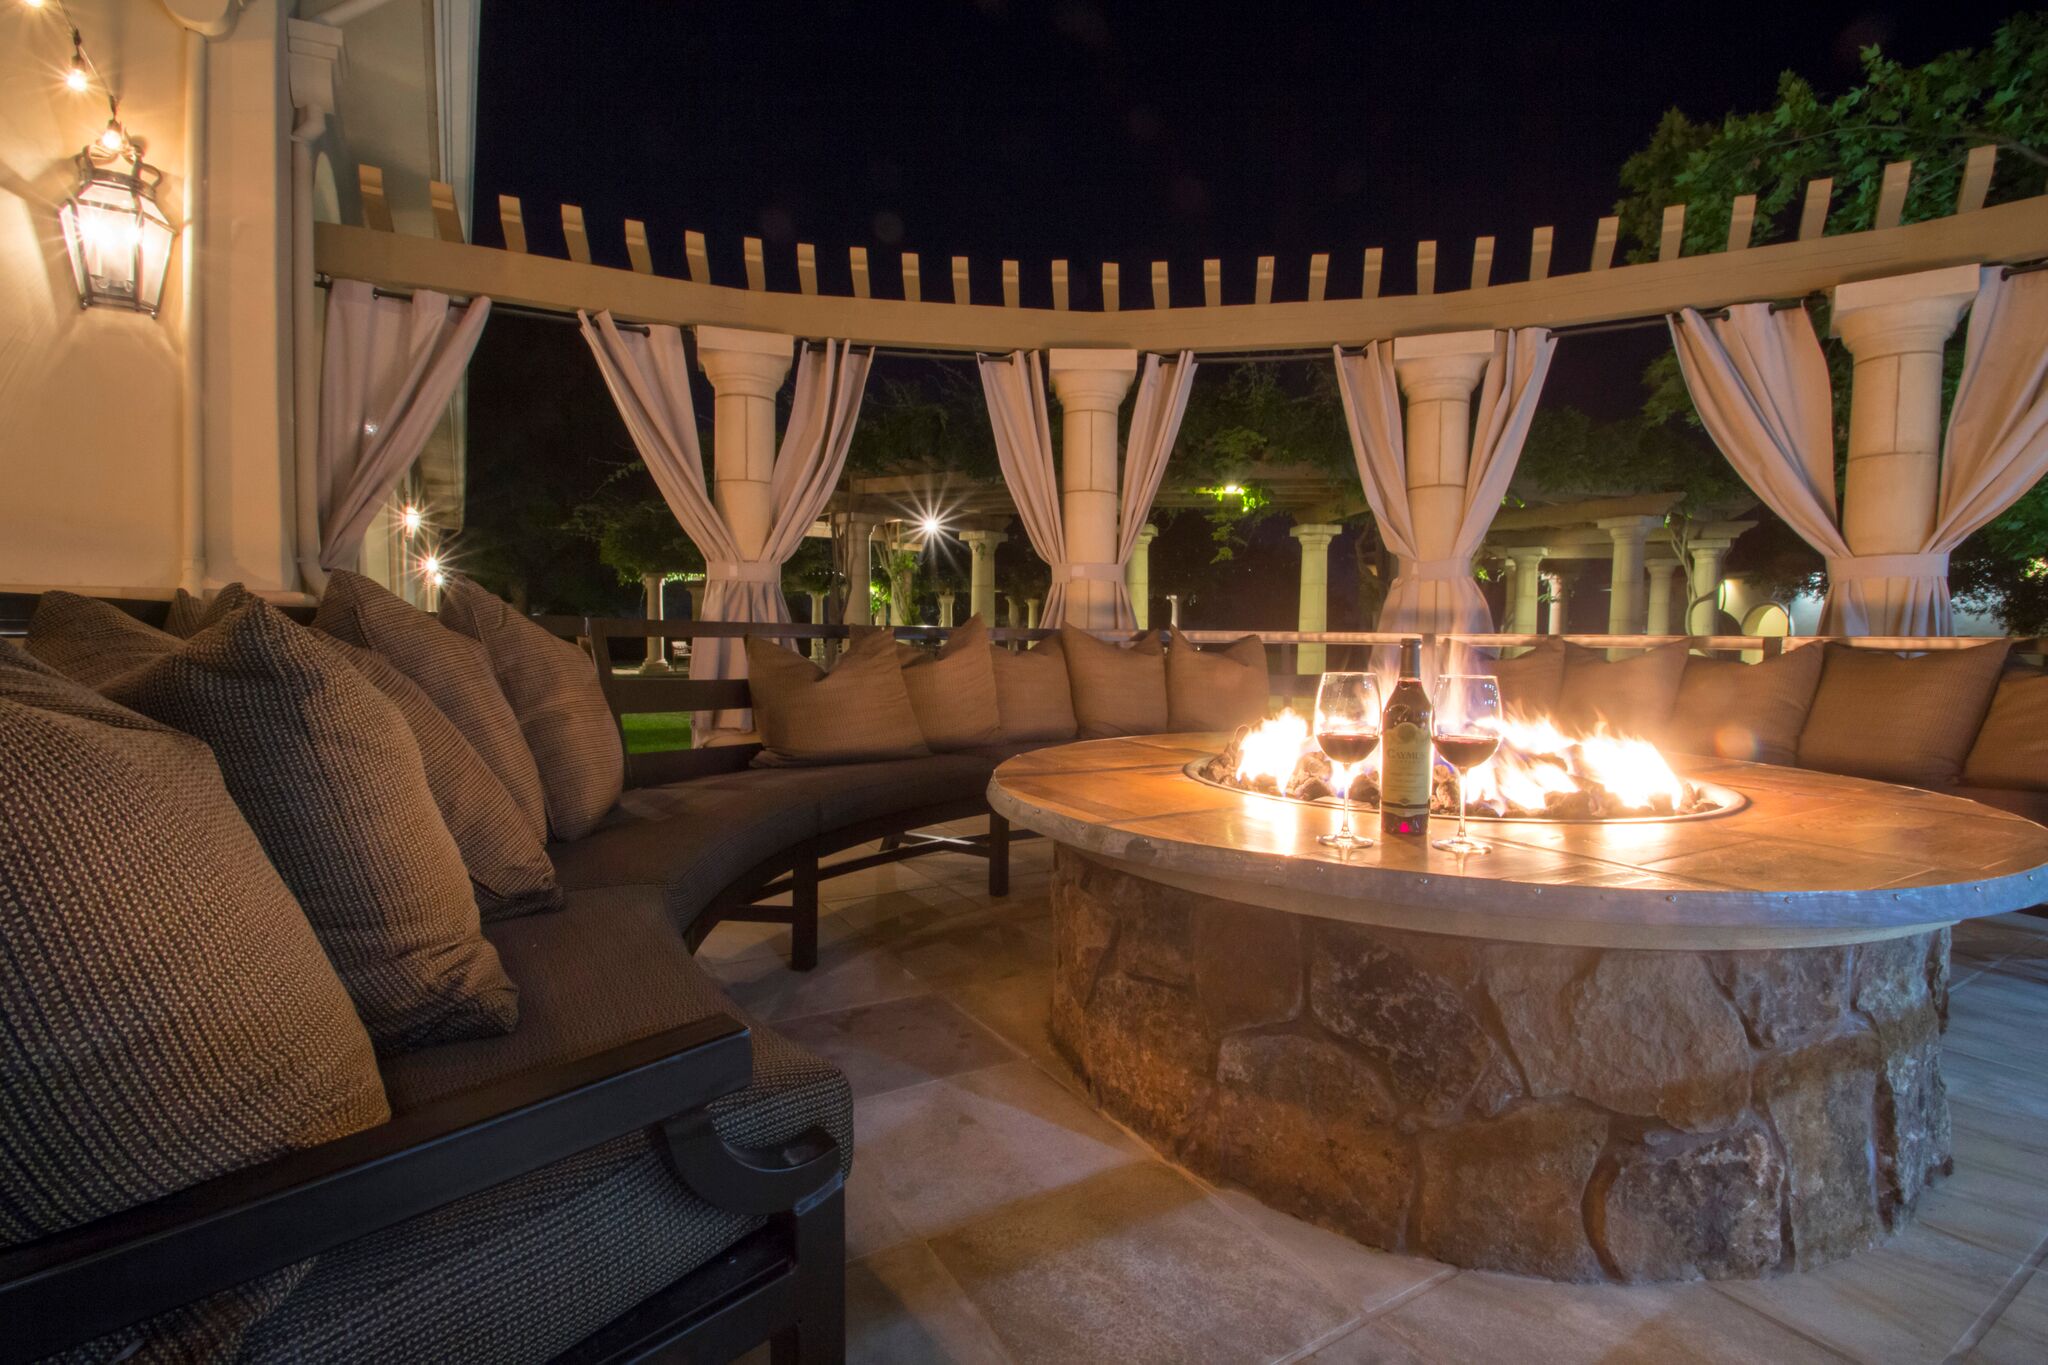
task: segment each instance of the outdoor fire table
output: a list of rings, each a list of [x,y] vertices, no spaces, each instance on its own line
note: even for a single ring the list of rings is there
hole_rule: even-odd
[[[1567,1280],[1743,1277],[1817,1265],[1875,1243],[1909,1218],[1919,1192],[1951,1166],[1948,1106],[1940,1068],[1951,923],[2048,902],[2048,828],[1934,792],[1788,768],[1680,757],[1672,766],[1724,798],[1712,814],[1625,822],[1491,821],[1476,825],[1494,851],[1461,858],[1403,838],[1345,852],[1316,843],[1339,819],[1333,807],[1211,785],[1194,775],[1225,737],[1182,735],[1091,741],[1028,753],[1002,764],[988,788],[993,810],[1056,841],[1053,1038],[1105,1107],[1178,1161],[1366,1243],[1452,1262]]]

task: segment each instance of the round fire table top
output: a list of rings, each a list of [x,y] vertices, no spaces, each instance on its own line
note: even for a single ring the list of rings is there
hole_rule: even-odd
[[[1371,848],[1339,852],[1316,842],[1339,818],[1330,808],[1214,786],[1188,776],[1183,766],[1222,748],[1223,735],[1184,734],[1087,741],[1026,753],[998,766],[987,791],[992,809],[1017,824],[1149,880],[1271,908],[1460,936],[1595,947],[1738,949],[1837,944],[1897,936],[2048,902],[2048,827],[1977,803],[1919,789],[1784,767],[1673,755],[1677,772],[1742,792],[1749,803],[1724,815],[1666,822],[1587,823],[1488,821],[1474,829],[1494,850],[1461,858],[1412,839],[1384,838]],[[1363,810],[1359,827],[1377,837],[1377,812]],[[1436,818],[1431,837],[1447,833],[1453,822]]]

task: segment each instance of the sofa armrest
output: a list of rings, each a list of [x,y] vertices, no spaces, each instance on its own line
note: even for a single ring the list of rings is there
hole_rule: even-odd
[[[653,1127],[748,1085],[753,1067],[748,1029],[730,1016],[716,1015],[580,1059],[506,1079],[396,1116],[384,1125],[202,1183],[142,1206],[0,1253],[1,1361],[32,1360],[126,1326],[411,1218],[626,1134]]]

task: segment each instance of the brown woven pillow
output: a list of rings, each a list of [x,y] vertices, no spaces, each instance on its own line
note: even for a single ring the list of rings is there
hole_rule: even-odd
[[[1753,664],[1693,656],[1687,661],[1673,712],[1662,732],[1662,742],[1679,752],[1786,765],[1796,763],[1800,733],[1806,722],[1820,677],[1823,652],[1808,645]]]
[[[1954,786],[1989,709],[2010,644],[2002,641],[1986,645],[1933,651],[1915,657],[1827,643],[1820,682],[1797,748],[1801,767],[1927,787]]]
[[[387,1051],[508,1032],[517,1022],[517,993],[480,931],[478,912],[461,856],[434,803],[417,746],[396,707],[309,633],[259,601],[202,630],[178,652],[119,679],[106,690],[111,699],[205,741],[213,750],[230,793],[313,926],[379,1049]]]
[[[30,654],[67,677],[95,689],[143,665],[179,650],[181,639],[142,622],[107,602],[62,591],[49,591],[40,596],[29,623],[25,644]]]
[[[905,644],[896,648],[904,682],[925,744],[936,753],[1001,744],[1003,737],[995,674],[986,627],[977,614],[955,629],[935,655]]]
[[[417,684],[472,745],[500,780],[525,817],[535,837],[545,840],[548,830],[541,778],[516,716],[497,683],[488,653],[474,640],[455,631],[363,576],[347,571],[334,572],[314,620],[315,627],[349,643],[376,651]]]
[[[176,589],[173,600],[168,610],[163,628],[165,632],[181,639],[188,638],[208,623],[209,605],[205,599],[190,594],[183,587]]]
[[[1492,661],[1491,668],[1498,682],[1501,705],[1504,712],[1532,718],[1551,714],[1555,711],[1563,685],[1565,661],[1563,641],[1551,636],[1519,655]]]
[[[1672,714],[1689,654],[1685,641],[1674,641],[1637,655],[1609,661],[1601,650],[1565,643],[1562,687],[1554,710],[1558,726],[1567,733],[1584,733],[1602,726],[1617,734],[1646,737],[1659,733]]]
[[[0,641],[0,970],[0,1248],[32,1241],[224,1174],[385,1122],[390,1115],[368,1037],[306,919],[235,806],[205,743],[123,709]],[[231,1359],[246,1328],[287,1294],[312,1264],[306,1261],[104,1338],[68,1358],[174,1360]]]
[[[751,760],[754,766],[798,766],[908,758],[929,755],[898,661],[891,633],[884,629],[858,630],[829,674],[796,652],[759,636],[745,638],[753,711],[764,748]]]
[[[1060,641],[1067,663],[1079,735],[1082,739],[1162,733],[1170,726],[1164,651],[1158,635],[1149,633],[1131,644],[1120,645],[1101,640],[1068,624],[1060,626]]]
[[[1078,731],[1065,656],[1056,637],[1016,653],[992,644],[990,652],[1003,738],[1007,743],[1021,743],[1074,740]]]
[[[1202,650],[1177,631],[1170,631],[1166,656],[1166,678],[1169,728],[1175,731],[1230,731],[1241,725],[1256,725],[1265,717],[1269,703],[1269,675],[1265,648],[1257,636],[1248,635],[1228,645]]]
[[[554,839],[571,840],[588,833],[616,805],[624,786],[624,757],[620,733],[590,657],[577,646],[554,636],[466,577],[451,575],[442,590],[439,615],[443,623],[484,645],[501,690],[511,706],[539,772],[549,829]]]
[[[2037,791],[2048,790],[2048,672],[2038,668],[2012,668],[2002,675],[1986,718],[1965,762],[1962,780],[1965,785]]]

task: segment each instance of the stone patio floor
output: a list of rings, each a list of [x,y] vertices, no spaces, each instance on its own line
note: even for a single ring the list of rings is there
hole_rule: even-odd
[[[1955,1172],[1923,1197],[1918,1222],[1889,1244],[1819,1270],[1760,1281],[1637,1287],[1559,1285],[1370,1250],[1175,1167],[1095,1109],[1047,1037],[1051,969],[1050,845],[1038,839],[1015,846],[1012,895],[991,902],[981,861],[945,854],[824,882],[821,965],[808,975],[786,969],[787,931],[771,926],[721,925],[699,953],[736,999],[845,1069],[856,1097],[856,1156],[847,1194],[849,1359],[866,1362],[1466,1362],[1495,1357],[1525,1365],[1577,1362],[1957,1362],[2040,1365],[2048,1356],[2048,919],[2014,915],[1959,927],[1954,935],[1952,1012],[1943,1061],[1953,1109]]]

